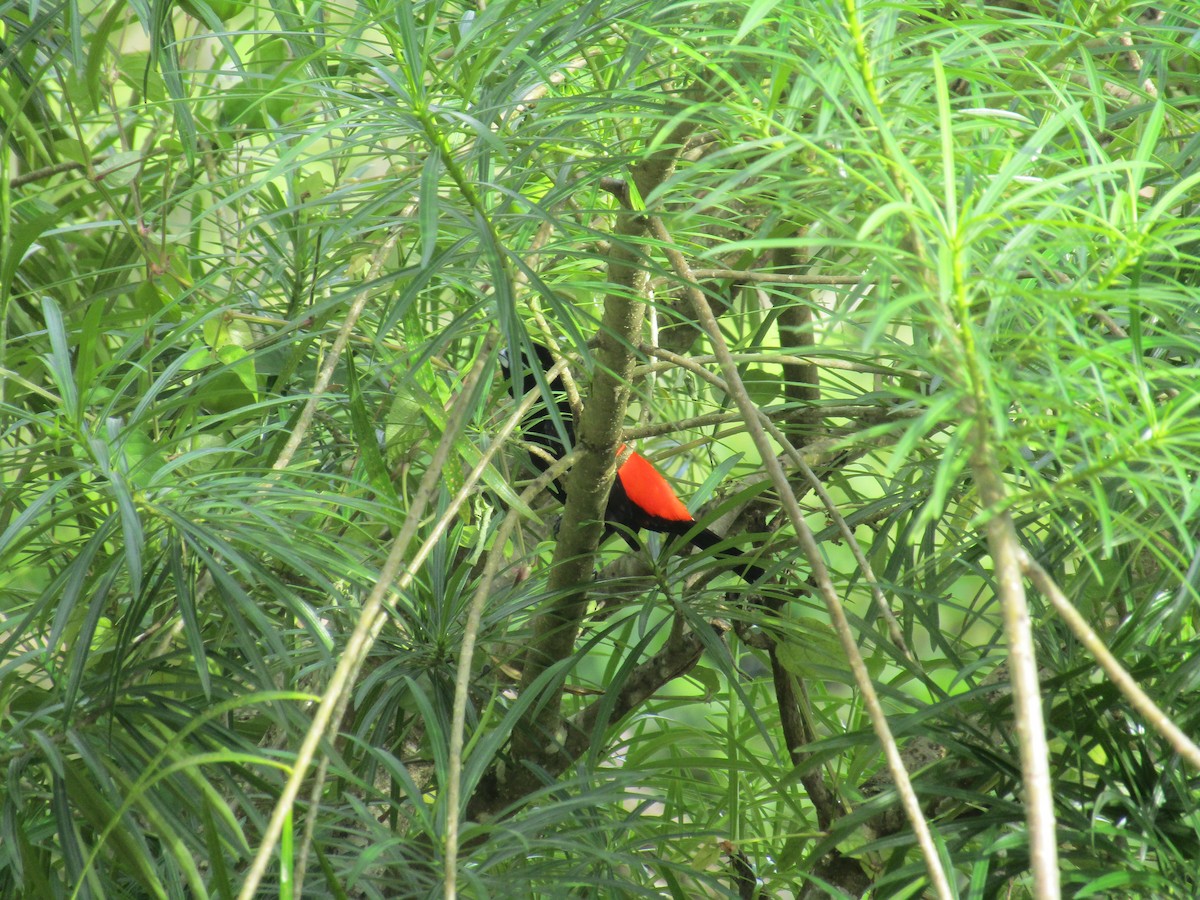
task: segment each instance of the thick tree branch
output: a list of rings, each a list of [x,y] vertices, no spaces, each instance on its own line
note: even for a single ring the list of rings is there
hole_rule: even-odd
[[[802,706],[803,686],[786,669],[777,657],[775,640],[771,640],[769,650],[772,674],[786,747],[793,765],[799,768],[806,764],[810,755],[803,749],[816,739],[804,717]],[[834,821],[842,815],[843,811],[835,793],[827,786],[819,769],[808,769],[799,777],[816,812],[818,827],[823,831],[828,831]]]
[[[779,327],[782,344],[789,347],[797,347],[810,352],[815,346],[815,325],[812,307],[799,296],[798,286],[794,285],[790,289],[784,288],[791,295],[791,301],[780,310]],[[803,363],[784,363],[784,392],[790,404],[818,404],[821,395],[820,390],[819,370],[813,362]],[[788,271],[804,267],[808,262],[798,254],[796,247],[785,247],[775,250],[775,261],[778,267]],[[819,410],[809,409],[802,415],[800,425],[813,426],[820,415]],[[789,433],[798,447],[802,446],[808,436],[798,429],[789,429]]]
[[[630,348],[637,345],[644,316],[648,276],[636,247],[649,231],[648,219],[639,212],[623,207],[617,216],[616,237],[609,251],[608,281],[612,288],[605,298],[596,367],[577,432],[577,461],[568,478],[567,497],[549,585],[554,598],[536,617],[522,675],[522,691],[530,691],[547,670],[572,656],[587,602],[587,585],[593,580],[594,556],[603,532],[604,511],[616,469],[616,461],[628,399],[633,360]],[[532,705],[533,715],[514,732],[513,754],[531,765],[518,767],[503,793],[510,800],[523,796],[538,785],[537,769],[554,770],[562,761],[564,736],[561,709],[561,682],[550,681],[544,702]],[[673,171],[679,152],[695,128],[694,122],[681,120],[653,154],[634,165],[630,174],[641,198],[649,196]]]
[[[673,680],[687,674],[700,660],[705,644],[697,633],[678,630],[659,652],[636,667],[622,685],[615,700],[602,697],[594,701],[572,720],[573,727],[567,737],[566,746],[571,759],[576,759],[585,752],[601,714],[607,713],[608,722],[618,722]],[[720,629],[714,624],[713,629],[720,635]]]

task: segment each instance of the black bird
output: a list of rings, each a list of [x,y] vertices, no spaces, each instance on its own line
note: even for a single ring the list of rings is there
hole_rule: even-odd
[[[633,532],[642,529],[678,536],[690,534],[689,543],[703,550],[726,541],[723,537],[708,529],[694,530],[695,520],[663,474],[636,451],[629,451],[617,471],[605,511],[606,533],[619,532],[634,549],[638,548]],[[560,377],[556,377],[547,385],[557,398],[556,407],[567,440],[566,444],[552,417],[543,411],[538,416],[536,409],[527,417],[525,434],[528,441],[545,452],[546,457],[535,453],[529,455],[535,466],[543,473],[555,460],[565,456],[574,440],[573,413]],[[764,569],[744,559],[746,554],[735,548],[717,550],[716,556],[737,560],[739,573],[749,584],[764,578]],[[549,373],[555,362],[547,347],[534,343],[537,362],[543,373]],[[538,386],[527,355],[522,387],[525,394]],[[501,351],[500,363],[512,392],[511,362],[507,351]],[[559,499],[566,499],[560,485],[551,488]],[[627,452],[623,445],[620,454]]]

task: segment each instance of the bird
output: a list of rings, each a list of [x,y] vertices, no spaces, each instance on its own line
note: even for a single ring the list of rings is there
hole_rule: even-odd
[[[620,534],[632,548],[637,549],[636,531],[645,530],[676,536],[686,536],[692,545],[702,550],[724,543],[726,539],[709,529],[695,529],[696,521],[665,476],[646,458],[622,445],[618,453],[619,464],[605,510],[606,537],[615,532]],[[530,453],[531,462],[542,472],[569,452],[574,441],[573,412],[560,375],[545,384],[556,398],[556,408],[562,428],[546,410],[534,406],[524,421],[526,439],[541,453]],[[539,386],[532,366],[537,365],[544,375],[556,364],[548,348],[536,342],[530,342],[537,359],[533,361],[524,353],[522,395]],[[736,548],[721,547],[715,556],[737,560],[737,570],[747,584],[758,582],[766,575],[762,568],[746,559],[744,553]],[[509,351],[505,349],[500,352],[500,364],[511,394],[514,386]],[[555,484],[550,488],[560,501],[566,498],[561,485]]]

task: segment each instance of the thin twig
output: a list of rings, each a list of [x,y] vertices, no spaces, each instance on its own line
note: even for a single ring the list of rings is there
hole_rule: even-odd
[[[1141,688],[1115,657],[1067,597],[1050,574],[1023,548],[1019,552],[1018,557],[1022,570],[1040,592],[1047,598],[1078,640],[1092,653],[1097,662],[1130,703],[1156,732],[1165,739],[1180,756],[1194,769],[1200,770],[1200,749]]]
[[[355,628],[347,642],[328,685],[313,715],[313,720],[296,755],[291,774],[278,799],[260,841],[260,845],[238,895],[239,900],[253,900],[281,834],[286,817],[291,811],[320,744],[330,730],[337,727],[348,703],[351,686],[387,618],[383,609],[385,596],[405,590],[467,497],[467,483],[446,509],[408,565],[404,563],[408,547],[423,522],[425,510],[440,489],[444,468],[468,418],[472,385],[480,378],[489,354],[480,356],[450,412],[442,438],[433,455],[374,587],[364,602]]]
[[[623,432],[626,442],[649,437],[655,437],[684,432],[743,421],[740,412],[710,413],[710,414],[628,428]],[[913,409],[893,410],[883,406],[866,404],[843,406],[823,406],[811,407],[823,418],[863,419],[859,426],[897,419],[917,418],[925,414],[923,410]],[[797,417],[799,413],[808,412],[807,408],[777,408],[760,409],[760,413],[771,419],[787,421]]]
[[[854,285],[863,283],[863,275],[853,275],[788,274],[755,270],[740,270],[716,268],[710,269],[698,269],[690,269],[690,276],[695,279],[731,279],[755,282],[821,286]],[[893,276],[891,280],[896,284],[901,280],[899,276]]]
[[[719,325],[703,294],[695,287],[687,291],[696,317],[710,339],[732,397],[745,418],[748,429],[780,498],[781,503],[810,566],[812,575],[832,620],[895,781],[895,786],[914,831],[932,886],[941,900],[950,900],[953,896],[941,859],[878,696],[813,533],[809,528],[783,468],[776,456],[754,405],[741,381],[736,365],[726,345]],[[694,284],[694,277],[661,220],[651,215],[651,230],[663,243],[663,249],[676,272],[687,283]]]
[[[815,365],[824,368],[908,378],[925,382],[930,380],[928,373],[910,369],[902,369],[880,363],[849,361],[834,357],[822,356],[818,350],[811,353],[793,350],[787,353],[770,351],[730,353],[737,364],[750,363],[758,363],[788,365]],[[701,365],[716,361],[712,355],[697,355],[689,358]],[[635,371],[639,374],[667,367],[651,365],[645,369],[640,368]]]
[[[67,161],[33,170],[24,174],[12,177],[9,184],[11,189],[17,189],[27,184],[48,178],[64,172],[87,169],[83,163],[72,161]]]

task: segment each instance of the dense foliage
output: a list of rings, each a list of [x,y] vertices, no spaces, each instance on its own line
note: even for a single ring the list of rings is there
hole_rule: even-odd
[[[1200,565],[1200,15],[1192,2],[692,2],[496,0],[487,4],[199,0],[0,2],[0,895],[16,897],[231,897],[253,889],[252,860],[273,858],[259,891],[318,897],[494,896],[936,896],[938,868],[958,897],[1046,895],[1029,850],[1039,801],[1056,815],[1057,875],[1070,897],[1200,895],[1200,787],[1186,747],[1133,701],[1047,599],[1058,588],[1182,735],[1199,734],[1197,606]],[[770,578],[748,587],[712,553],[689,555],[655,536],[562,560],[576,509],[524,488],[531,474],[495,351],[533,338],[564,351],[597,430],[632,397],[627,424],[704,520],[759,556]],[[853,633],[932,837],[900,806],[870,697],[838,639]],[[1008,683],[1033,648],[1043,714]],[[1023,752],[1044,733],[1050,782],[1040,799]],[[741,398],[774,423],[769,455],[755,439]],[[547,632],[567,647],[530,665]],[[713,362],[721,343],[733,350],[737,372]],[[1023,582],[1034,630],[1021,630]],[[578,611],[578,634],[554,617]]]

